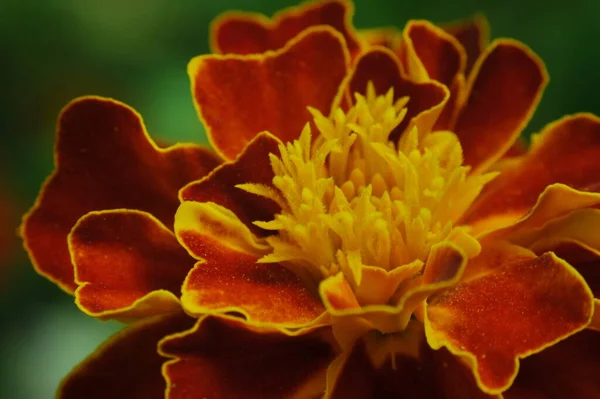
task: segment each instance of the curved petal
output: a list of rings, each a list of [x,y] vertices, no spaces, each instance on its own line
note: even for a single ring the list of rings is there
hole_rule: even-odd
[[[559,257],[565,260],[571,264],[585,280],[587,284],[590,288],[595,298],[600,298],[600,250],[592,248],[574,240],[559,242],[546,250],[551,250]],[[600,317],[600,313],[596,312],[595,316]]]
[[[422,320],[419,314],[420,308],[428,298],[457,284],[464,273],[468,258],[460,248],[450,242],[443,242],[434,246],[423,269],[422,262],[418,261],[403,266],[397,269],[397,273],[391,274],[389,283],[397,284],[397,289],[393,296],[385,304],[365,305],[360,306],[356,298],[341,273],[322,281],[319,287],[321,298],[332,318],[332,327],[335,338],[342,348],[347,349],[361,336],[368,331],[377,330],[383,333],[393,333],[404,330],[409,324],[414,315]],[[381,280],[370,279],[381,284]],[[386,286],[381,286],[380,290],[385,290]]]
[[[503,395],[507,399],[513,399],[533,397],[552,398],[591,398],[600,397],[600,332],[596,331],[586,330],[576,334],[561,342],[545,350],[522,361],[518,375],[512,387]]]
[[[526,259],[522,253],[506,253],[484,249],[477,260],[479,267],[478,273],[471,273],[468,279],[429,303],[427,307],[425,322],[427,340],[435,350],[445,345],[451,352],[464,358],[472,367],[480,388],[490,394],[497,394],[509,388],[517,373],[520,359],[536,353],[585,328],[590,321],[593,309],[593,297],[583,278],[569,265],[551,253]]]
[[[75,293],[77,305],[87,314],[102,319],[115,318],[121,320],[128,320],[176,311],[181,308],[179,302],[180,288],[189,270],[193,267],[194,261],[179,244],[173,233],[155,218],[147,213],[133,210],[116,210],[110,211],[90,212],[79,220],[69,235],[69,246],[73,263],[75,267],[75,278],[79,286]]]
[[[474,64],[488,45],[490,33],[489,23],[483,14],[477,14],[469,19],[446,24],[442,25],[442,28],[458,40],[466,52],[466,67],[465,74],[469,74],[472,69]]]
[[[506,161],[500,175],[488,184],[465,216],[464,222],[471,224],[478,223],[483,220],[508,214],[514,215],[513,221],[524,215],[536,202],[541,193],[551,184],[561,183],[579,190],[595,192],[600,191],[600,159],[597,155],[600,150],[600,118],[590,114],[583,113],[565,117],[548,125],[542,132],[533,139],[531,149],[525,156]],[[557,203],[563,208],[569,202]]]
[[[286,142],[298,137],[303,127],[311,118],[306,106],[315,108],[327,115],[341,83],[347,73],[349,57],[342,35],[330,27],[320,26],[307,29],[279,50],[258,55],[212,55],[198,56],[189,62],[188,71],[192,84],[192,92],[198,113],[206,128],[208,136],[215,149],[226,159],[233,159],[239,154],[249,141],[259,133],[266,130]]]
[[[548,80],[547,72],[541,60],[529,49],[519,42],[505,39],[493,41],[477,62],[467,84],[465,103],[459,112],[454,129],[460,140],[463,148],[465,164],[473,166],[477,170],[484,170],[503,155],[517,139],[535,110]]]
[[[451,95],[435,125],[436,130],[450,129],[455,117],[460,98],[464,91],[465,81],[464,73],[466,62],[466,55],[465,51],[457,39],[440,28],[427,21],[409,21],[403,33],[404,45],[408,75],[417,82],[425,82],[431,79],[435,80],[447,86]]]
[[[505,238],[518,245],[528,248],[537,253],[542,253],[556,248],[562,243],[576,243],[588,250],[596,253],[600,255],[600,235],[597,230],[600,225],[600,209],[587,209],[586,208],[576,210],[563,216],[555,218],[540,227],[526,230],[524,229],[518,230]]]
[[[275,15],[270,19],[261,14],[251,13],[228,12],[216,18],[213,22],[211,28],[211,49],[216,53],[250,54],[279,49],[304,30],[312,26],[327,25],[341,33],[351,54],[355,54],[361,49],[351,22],[354,11],[352,3],[344,0],[321,0],[285,9]]]
[[[297,336],[290,336],[273,330],[249,326],[237,317],[202,317],[191,330],[164,339],[160,344],[161,354],[175,358],[164,365],[163,372],[168,382],[167,399],[180,399],[193,397],[204,398],[258,399],[309,398],[318,397],[324,391],[325,379],[325,369],[334,356],[333,351],[321,329]]]
[[[331,399],[396,398],[415,399],[439,398],[454,399],[470,398],[474,399],[493,398],[479,390],[472,375],[467,368],[445,349],[433,351],[420,339],[409,339],[410,331],[404,331],[403,333],[389,336],[380,336],[375,339],[358,342],[351,352],[344,353],[333,362],[328,372],[328,394],[324,398]]]
[[[238,220],[230,213],[223,214],[206,204],[185,201],[177,212],[175,227],[178,239],[196,259],[202,259],[187,276],[182,289],[182,304],[188,312],[195,315],[234,312],[243,314],[249,322],[260,324],[276,324],[283,327],[297,327],[312,323],[323,314],[324,309],[320,302],[294,273],[277,263],[257,263],[264,250],[261,241],[253,236],[242,222]]]
[[[161,373],[162,364],[167,360],[157,353],[157,344],[165,336],[188,329],[193,325],[194,319],[179,314],[148,319],[131,325],[127,327],[107,340],[91,355],[81,363],[62,381],[57,394],[57,399],[79,399],[83,398],[96,399],[162,399],[167,385]]]
[[[237,187],[241,184],[252,183],[271,187],[274,174],[269,159],[269,154],[280,155],[278,145],[280,141],[268,133],[261,133],[253,139],[239,156],[233,161],[227,162],[219,166],[203,179],[190,183],[180,191],[180,201],[213,202],[230,210],[256,234],[264,234],[263,230],[251,223],[256,221],[273,220],[274,216],[281,208],[272,200],[249,193]]]
[[[58,121],[55,166],[55,171],[45,183],[35,204],[25,217],[21,232],[31,259],[37,271],[70,292],[76,288],[67,243],[67,236],[73,226],[80,217],[93,210],[127,208],[149,212],[167,226],[172,226],[173,216],[179,203],[177,193],[182,186],[205,175],[219,163],[216,156],[200,146],[190,145],[178,145],[165,149],[159,149],[148,136],[139,114],[124,104],[113,100],[96,97],[84,97],[73,101],[63,109]]]
[[[450,87],[458,75],[464,73],[466,61],[466,55],[458,40],[440,28],[427,21],[413,20],[408,22],[403,32],[407,62],[407,72],[409,77],[418,82],[422,82],[433,79]]]
[[[367,51],[361,54],[357,60],[351,73],[342,88],[341,92],[347,101],[356,93],[366,93],[368,81],[373,83],[377,94],[385,94],[390,88],[394,88],[394,95],[395,99],[408,96],[407,112],[403,120],[390,136],[390,140],[397,140],[403,132],[416,126],[421,134],[425,134],[430,131],[449,98],[448,89],[443,85],[434,81],[422,83],[415,83],[405,77],[400,62],[392,51],[379,47]]]

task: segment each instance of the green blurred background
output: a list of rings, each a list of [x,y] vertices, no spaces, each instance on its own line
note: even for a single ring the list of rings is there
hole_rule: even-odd
[[[270,15],[279,9],[297,3],[286,0],[169,1],[165,0],[29,1],[6,0],[0,3],[0,24],[2,51],[1,97],[0,192],[12,199],[15,229],[20,215],[31,206],[43,180],[52,171],[52,151],[55,121],[59,111],[71,98],[87,94],[96,94],[116,98],[133,106],[143,115],[148,129],[154,137],[168,140],[205,142],[204,132],[191,102],[186,66],[189,58],[208,51],[208,24],[215,16],[228,9],[258,11]],[[380,26],[403,26],[409,18],[423,18],[438,22],[453,21],[481,11],[490,19],[493,37],[514,37],[528,44],[545,60],[552,79],[534,119],[527,129],[528,133],[538,131],[544,124],[565,114],[581,111],[600,113],[600,99],[595,91],[600,87],[600,51],[596,40],[600,38],[600,2],[596,0],[547,1],[531,0],[437,0],[356,0],[355,24],[360,28]],[[34,272],[16,239],[16,249],[10,262],[0,270],[0,398],[31,399],[51,398],[60,379],[110,334],[120,328],[120,324],[98,322],[80,313],[69,296]]]

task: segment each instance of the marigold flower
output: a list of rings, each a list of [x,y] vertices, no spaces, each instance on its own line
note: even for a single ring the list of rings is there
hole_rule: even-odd
[[[548,78],[539,57],[521,43],[503,39],[487,44],[486,23],[480,18],[441,28],[424,21],[411,21],[401,33],[389,30],[355,31],[351,24],[352,6],[344,1],[321,1],[286,10],[271,19],[251,14],[227,13],[214,23],[211,43],[216,54],[195,57],[188,66],[194,100],[216,154],[193,144],[159,148],[149,138],[138,114],[122,103],[96,97],[79,98],[67,106],[59,117],[56,168],[22,226],[24,241],[37,270],[75,295],[77,306],[94,317],[131,322],[70,374],[60,388],[61,398],[92,397],[378,398],[391,397],[593,397],[600,394],[597,298],[600,242],[595,231],[599,224],[600,118],[580,113],[552,123],[535,136],[527,152],[516,151],[515,142],[536,107]]]

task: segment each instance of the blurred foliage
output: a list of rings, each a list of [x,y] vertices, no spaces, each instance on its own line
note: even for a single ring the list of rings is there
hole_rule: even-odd
[[[55,121],[60,109],[74,97],[87,94],[109,96],[130,104],[141,113],[151,134],[165,140],[206,142],[190,98],[186,64],[193,56],[208,52],[208,31],[210,21],[221,12],[231,8],[270,14],[295,2],[287,0],[229,0],[221,2],[201,0],[168,0],[30,1],[7,0],[0,3],[0,33],[2,53],[1,96],[0,192],[9,192],[16,218],[31,206],[42,182],[52,169],[52,146]],[[448,22],[482,12],[490,19],[493,37],[513,37],[526,43],[545,60],[552,79],[540,107],[526,132],[538,131],[545,124],[565,114],[581,111],[600,113],[600,99],[593,90],[600,86],[600,52],[595,40],[600,38],[600,26],[597,22],[600,6],[598,0],[545,1],[529,0],[427,0],[417,1],[379,0],[356,0],[355,24],[361,28],[380,26],[403,26],[409,18]],[[109,334],[119,328],[118,324],[97,322],[80,313],[69,296],[33,271],[22,250],[17,252],[11,265],[0,272],[0,398],[47,398],[52,396],[60,378]]]

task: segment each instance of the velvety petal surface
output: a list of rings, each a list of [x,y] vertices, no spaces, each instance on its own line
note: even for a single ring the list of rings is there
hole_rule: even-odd
[[[279,50],[258,55],[208,55],[196,57],[189,63],[188,70],[192,84],[192,92],[199,115],[203,122],[214,148],[227,159],[233,159],[253,137],[265,130],[287,142],[298,137],[304,124],[312,118],[306,107],[311,106],[328,115],[341,82],[347,74],[349,56],[342,35],[330,27],[320,26],[307,29]]]
[[[428,132],[433,126],[443,109],[449,97],[449,93],[446,87],[438,82],[432,81],[421,83],[415,83],[405,76],[399,61],[395,54],[386,48],[374,48],[360,55],[342,92],[344,101],[351,101],[355,93],[365,94],[368,83],[372,82],[378,94],[385,94],[389,88],[394,88],[394,99],[408,96],[407,112],[403,120],[390,136],[390,140],[397,140],[403,132],[415,126],[422,132]]]
[[[275,324],[283,326],[301,326],[314,321],[324,312],[322,304],[293,272],[277,263],[256,263],[260,258],[268,252],[269,248],[251,233],[249,229],[230,212],[223,208],[216,207],[210,204],[193,202],[184,202],[177,212],[175,228],[178,239],[194,257],[200,260],[189,274],[182,288],[182,303],[187,312],[198,315],[210,313],[216,314],[235,312],[243,314],[249,322],[259,324]]]
[[[351,20],[354,10],[351,2],[342,0],[327,0],[308,3],[295,7],[288,8],[276,14],[270,19],[261,14],[233,12],[228,12],[220,16],[213,22],[211,32],[211,46],[214,52],[219,53],[249,54],[260,53],[281,48],[290,40],[307,28],[320,25],[329,25],[343,35],[348,48],[352,54],[357,53],[360,48]]]
[[[522,157],[507,161],[502,169],[501,174],[490,183],[486,187],[465,216],[464,221],[469,224],[480,223],[485,219],[502,217],[504,215],[513,215],[513,221],[527,213],[536,203],[540,195],[550,184],[561,183],[579,190],[594,192],[600,191],[600,159],[598,155],[600,148],[600,118],[590,114],[578,114],[565,117],[548,125],[541,133],[533,138],[530,151]],[[568,200],[554,201],[553,207],[564,207],[575,200],[576,196]]]
[[[158,342],[165,336],[188,329],[193,325],[194,319],[179,314],[153,318],[138,322],[127,327],[106,341],[91,355],[81,363],[62,381],[57,394],[57,399],[79,399],[83,398],[94,399],[162,399],[167,385],[161,373],[161,368],[166,359],[158,354],[157,349]]]
[[[280,155],[278,145],[280,141],[268,133],[261,133],[255,137],[235,160],[222,164],[207,176],[201,180],[191,183],[181,190],[180,197],[182,201],[213,202],[230,210],[257,235],[263,231],[251,222],[272,220],[274,216],[281,208],[275,202],[240,189],[236,185],[251,183],[271,187],[274,175],[269,158],[269,153]]]
[[[76,282],[80,285],[76,291],[76,302],[83,311],[94,317],[127,320],[180,310],[179,297],[181,293],[180,288],[187,274],[194,264],[194,260],[178,242],[174,234],[159,221],[148,213],[131,210],[90,212],[78,221],[69,236],[69,245],[75,269]]]
[[[339,372],[331,389],[331,394],[326,398],[337,399],[393,399],[397,398],[414,399],[442,398],[449,399],[475,399],[495,397],[482,392],[477,386],[471,372],[445,349],[433,351],[425,344],[416,341],[409,344],[415,346],[411,351],[401,346],[389,347],[393,352],[384,353],[385,359],[381,364],[374,364],[374,358],[380,344],[371,345],[370,349],[362,340],[355,346],[350,354],[344,354],[345,358],[338,358],[329,370],[330,374],[334,367],[339,367]],[[408,342],[400,334],[395,340]]]
[[[586,327],[590,320],[593,309],[592,294],[582,278],[572,267],[551,253],[537,257],[533,254],[508,246],[484,247],[482,254],[470,261],[472,270],[465,274],[465,280],[428,304],[425,321],[427,340],[434,349],[446,346],[452,353],[462,356],[473,368],[481,389],[491,394],[497,394],[508,388],[517,374],[520,359],[542,350]]]
[[[545,350],[522,361],[518,375],[511,389],[504,394],[505,399],[533,398],[548,399],[573,398],[593,398],[600,397],[600,331],[584,330]]]
[[[93,210],[128,208],[141,210],[150,213],[167,226],[172,226],[174,214],[179,203],[177,193],[182,186],[205,175],[219,163],[218,158],[206,149],[193,145],[178,145],[163,149],[158,148],[149,137],[139,115],[133,109],[117,101],[96,97],[86,97],[75,100],[64,108],[58,120],[55,165],[55,170],[45,184],[34,206],[24,219],[21,233],[25,241],[25,245],[38,272],[55,282],[68,292],[75,289],[73,270],[67,245],[67,235],[78,219]]]
[[[500,38],[491,44],[475,65],[467,85],[464,104],[458,115],[453,131],[458,135],[463,148],[465,164],[470,165],[479,170],[483,170],[501,157],[517,139],[535,110],[548,80],[547,72],[541,60],[529,49],[519,42]]]
[[[271,330],[262,329],[245,325],[241,319],[206,317],[199,320],[196,326],[187,332],[169,337],[162,341],[160,347],[162,353],[175,359],[167,363],[163,370],[169,386],[166,397],[170,399],[197,398],[260,399],[311,398],[320,396],[325,387],[325,369],[334,356],[332,349],[323,336],[323,331],[319,330],[297,336],[290,336]]]
[[[442,28],[458,40],[466,52],[466,66],[465,73],[469,74],[477,60],[487,46],[489,41],[490,31],[489,24],[486,18],[481,14],[476,14],[473,18],[443,25]]]

